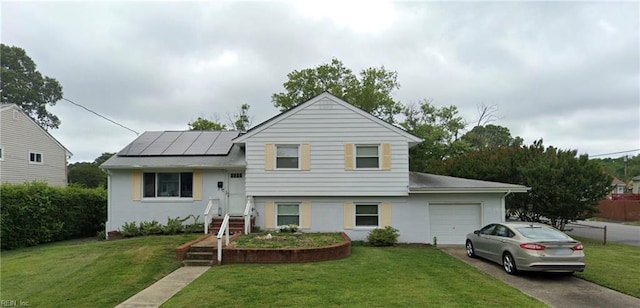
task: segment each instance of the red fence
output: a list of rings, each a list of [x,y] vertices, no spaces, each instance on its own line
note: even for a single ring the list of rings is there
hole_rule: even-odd
[[[605,218],[614,220],[629,221],[640,221],[640,200],[602,200],[598,206],[599,212],[595,217]]]

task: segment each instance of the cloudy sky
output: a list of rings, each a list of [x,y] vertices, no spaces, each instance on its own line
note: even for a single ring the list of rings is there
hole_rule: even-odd
[[[479,104],[496,105],[498,119],[494,124],[505,126],[528,143],[543,137],[545,144],[593,155],[625,151],[632,155],[640,154],[640,10],[638,2],[609,3],[531,2],[366,2],[207,2],[3,2],[1,6],[1,42],[24,48],[43,74],[57,79],[63,87],[65,97],[139,132],[154,130],[185,130],[188,123],[200,117],[224,121],[244,103],[250,103],[254,126],[279,112],[271,103],[271,94],[282,91],[287,73],[329,62],[335,57],[356,73],[365,68],[383,66],[398,73],[401,88],[393,96],[405,104],[431,98],[436,106],[455,105],[470,124],[477,121]],[[134,139],[136,135],[65,101],[61,101],[50,110],[62,119],[62,125],[51,133],[74,154],[71,161],[91,161],[104,152],[117,152]]]

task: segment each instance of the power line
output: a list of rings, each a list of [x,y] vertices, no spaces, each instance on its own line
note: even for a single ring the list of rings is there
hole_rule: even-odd
[[[592,157],[596,157],[609,155],[618,154],[628,153],[631,152],[640,151],[640,149],[632,149],[634,150],[629,150],[617,152],[608,153],[593,155],[589,155],[590,159]]]
[[[82,105],[72,101],[68,99],[63,97],[62,99],[71,103],[73,103],[72,104],[84,109],[89,112],[106,120],[121,127],[130,131],[136,134],[136,135],[140,135],[139,134],[138,132],[112,120],[94,111],[89,109],[86,107]]]

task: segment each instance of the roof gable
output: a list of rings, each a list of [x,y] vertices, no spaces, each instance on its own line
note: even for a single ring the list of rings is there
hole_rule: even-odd
[[[46,130],[44,129],[27,114],[22,108],[15,104],[0,104],[0,112],[3,112],[11,110],[16,110],[21,113],[22,116],[29,121],[50,139],[66,153],[67,157],[71,157],[73,154],[63,145]]]
[[[319,95],[286,111],[279,114],[263,122],[249,130],[244,134],[233,140],[234,143],[244,143],[253,136],[285,119],[290,117],[312,105],[324,99],[328,99],[337,104],[357,114],[402,136],[412,145],[418,144],[424,140],[407,132],[401,128],[388,123],[353,105],[343,100],[328,92],[324,92]]]
[[[228,155],[233,145],[232,140],[237,137],[240,133],[239,131],[149,131],[142,134],[120,151],[117,156],[141,157],[142,156],[224,156]]]

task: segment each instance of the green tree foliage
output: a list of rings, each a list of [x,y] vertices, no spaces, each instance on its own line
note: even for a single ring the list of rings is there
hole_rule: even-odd
[[[593,160],[599,163],[610,175],[615,177],[623,181],[628,182],[632,178],[636,176],[640,176],[640,154],[634,156],[629,156],[625,158],[625,156],[620,157],[616,158],[603,158],[601,159],[597,158]],[[625,173],[625,159],[627,160],[626,165],[626,176]]]
[[[62,87],[57,80],[43,75],[36,69],[36,65],[23,49],[18,47],[1,44],[0,56],[1,72],[2,81],[0,85],[1,103],[12,103],[18,105],[38,123],[45,130],[58,128],[61,122],[58,117],[51,113],[47,109],[47,105],[52,106],[63,97]]]
[[[283,112],[320,94],[325,91],[329,92],[389,123],[394,123],[396,115],[402,111],[403,105],[391,98],[391,92],[401,87],[397,81],[397,72],[387,70],[383,67],[363,69],[358,77],[339,60],[334,58],[330,64],[322,64],[316,67],[299,70],[295,70],[287,75],[288,79],[284,84],[285,92],[272,94],[272,103]]]
[[[469,150],[469,144],[466,142],[457,138],[459,133],[465,126],[465,122],[463,118],[458,115],[457,107],[453,106],[443,107],[438,108],[432,105],[430,100],[424,100],[418,105],[410,105],[403,110],[405,120],[400,124],[405,130],[414,135],[423,138],[424,142],[411,148],[409,153],[410,155],[410,170],[421,172],[432,172],[434,167],[441,164],[443,159],[464,153]]]
[[[211,121],[201,117],[198,117],[198,119],[190,123],[189,124],[188,122],[189,130],[196,131],[217,131],[226,130],[226,126],[225,125],[215,121]]]
[[[597,210],[596,206],[610,191],[611,177],[606,174],[595,161],[589,160],[586,155],[577,156],[577,150],[561,150],[554,147],[545,148],[541,139],[528,146],[491,147],[469,152],[446,160],[444,164],[440,165],[437,173],[467,178],[525,185],[532,188],[529,193],[510,194],[507,198],[507,209],[510,213],[518,215],[522,220],[537,221],[544,217],[549,219],[556,227],[563,228],[568,221],[592,216]]]
[[[235,114],[232,119],[231,117],[230,121],[234,130],[246,131],[250,128],[251,124],[252,123],[251,118],[248,113],[250,106],[249,104],[242,104],[240,107],[239,113]]]
[[[70,164],[68,167],[68,180],[69,184],[80,185],[78,186],[89,188],[97,188],[99,187],[106,188],[107,184],[107,176],[105,172],[98,167],[116,153],[102,153],[102,154],[92,162],[81,162]]]
[[[511,146],[515,145],[518,146],[523,144],[523,139],[520,137],[512,137],[508,128],[501,126],[488,124],[484,126],[479,125],[474,127],[473,129],[462,136],[461,139],[471,145],[473,149],[477,150],[485,148]]]

